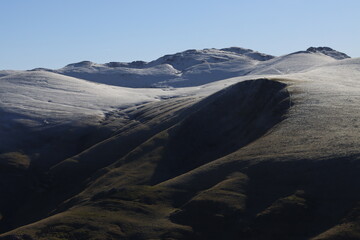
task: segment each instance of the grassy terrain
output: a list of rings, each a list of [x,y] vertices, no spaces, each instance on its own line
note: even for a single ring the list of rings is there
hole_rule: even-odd
[[[29,167],[29,158],[20,152],[0,155],[0,164],[6,164],[17,169],[14,176],[22,176],[12,188],[17,189],[33,189],[37,191],[24,191],[24,200],[13,206],[14,211],[4,212],[6,206],[12,206],[8,201],[2,203],[0,211],[1,239],[46,240],[77,239],[237,239],[359,239],[360,230],[359,207],[360,200],[359,185],[360,154],[350,151],[345,154],[333,146],[333,152],[325,151],[324,138],[332,145],[330,136],[308,135],[305,130],[299,131],[299,123],[313,133],[320,131],[318,123],[304,100],[304,92],[294,80],[284,80],[287,84],[277,81],[261,79],[238,83],[204,99],[185,98],[173,99],[112,113],[97,130],[85,136],[88,147],[55,162],[40,174]],[[328,118],[326,111],[320,112],[316,118]],[[31,187],[22,185],[30,179]],[[313,100],[310,107],[316,108]],[[8,175],[0,175],[10,179]]]

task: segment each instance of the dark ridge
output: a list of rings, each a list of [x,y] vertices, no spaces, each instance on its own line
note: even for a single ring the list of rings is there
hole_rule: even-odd
[[[237,47],[232,47],[228,48],[225,48],[219,49],[223,51],[232,52],[238,54],[244,55],[252,58],[256,60],[262,61],[266,61],[274,58],[275,56],[270,55],[254,51],[250,49],[248,49]]]
[[[54,70],[46,68],[35,68],[27,71],[43,71],[50,72],[54,72]]]
[[[90,61],[80,61],[82,62],[74,63],[66,65],[66,67],[89,67],[94,63]]]
[[[328,56],[333,57],[335,59],[340,60],[348,58],[350,58],[349,56],[344,53],[337,51],[329,47],[311,47],[307,49],[306,52],[315,53],[321,53]]]
[[[332,48],[328,47],[309,47],[306,51],[312,52],[316,52],[329,51],[334,51]]]
[[[105,66],[113,68],[122,67],[126,67],[127,65],[127,63],[117,62],[108,62],[110,63],[106,63]]]
[[[136,68],[142,68],[146,67],[147,62],[143,61],[134,61],[129,63],[117,62],[111,62],[104,64],[105,66],[113,68],[121,67]]]

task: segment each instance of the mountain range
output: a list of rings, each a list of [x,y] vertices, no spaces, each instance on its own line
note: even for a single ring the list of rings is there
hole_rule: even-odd
[[[352,58],[328,47],[315,47],[278,57],[238,47],[219,49],[190,50],[162,57],[151,62],[137,61],[129,63],[115,62],[99,64],[88,61],[70,64],[60,69],[38,68],[26,71],[2,70],[0,76],[0,240],[121,239],[309,239],[315,240],[360,239],[360,195],[358,188],[360,181],[360,143],[359,139],[360,117],[360,58]]]

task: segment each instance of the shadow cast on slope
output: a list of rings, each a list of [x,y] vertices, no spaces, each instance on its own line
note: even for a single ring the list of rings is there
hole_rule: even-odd
[[[318,159],[309,159],[281,161],[271,159],[245,167],[233,167],[233,171],[228,173],[226,178],[215,185],[195,193],[191,199],[170,215],[170,218],[173,222],[187,226],[191,226],[194,232],[194,239],[281,239],[338,239],[356,239],[356,232],[360,223],[359,214],[359,207],[360,195],[358,189],[360,178],[358,173],[360,165],[358,154],[342,158]],[[330,229],[326,237],[318,235]]]
[[[159,163],[152,179],[152,185],[174,177],[233,152],[257,139],[263,135],[284,118],[287,111],[291,105],[290,95],[286,88],[286,84],[265,79],[259,79],[240,82],[214,94],[200,102],[195,106],[198,110],[190,115],[179,124],[173,128],[169,130],[169,138],[163,158]]]

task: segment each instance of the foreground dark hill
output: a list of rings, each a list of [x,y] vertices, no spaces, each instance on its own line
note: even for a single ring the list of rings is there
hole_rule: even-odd
[[[286,144],[287,151],[282,148],[282,143],[277,139],[293,120],[299,120],[295,115],[305,107],[296,86],[287,80],[288,85],[274,80],[261,79],[241,82],[200,101],[192,98],[172,100],[168,103],[144,105],[140,109],[128,112],[137,123],[120,123],[116,118],[110,119],[105,125],[118,127],[114,135],[73,157],[63,161],[52,167],[45,177],[47,186],[42,186],[41,191],[28,193],[25,200],[16,207],[17,211],[11,213],[2,220],[9,228],[29,222],[36,222],[2,235],[2,239],[218,239],[357,239],[357,210],[360,197],[357,190],[360,179],[358,173],[359,163],[357,154],[312,154],[308,144],[315,144],[314,140],[306,142],[300,134],[291,136],[293,141],[302,140],[299,145]],[[287,129],[288,135],[294,131],[303,131]],[[155,114],[153,109],[162,109]]]
[[[16,144],[11,144],[10,138],[5,151],[0,153],[0,219],[1,239],[205,239],[360,239],[359,207],[360,161],[359,121],[360,117],[360,59],[345,59],[344,55],[327,48],[311,49],[276,58],[262,59],[253,71],[244,77],[232,78],[194,88],[180,89],[142,89],[134,90],[111,88],[86,83],[81,80],[44,72],[21,73],[20,76],[33,76],[29,82],[18,75],[5,76],[0,78],[6,90],[16,89],[13,84],[22,84],[35,93],[39,84],[56,90],[65,88],[58,79],[81,86],[75,89],[85,93],[60,109],[67,113],[68,107],[79,106],[80,113],[97,113],[101,108],[110,109],[104,117],[80,118],[73,122],[60,122],[63,118],[46,116],[45,109],[25,108],[14,101],[7,101],[24,112],[19,119],[9,107],[1,109],[1,130],[9,135],[16,132]],[[105,108],[106,104],[96,105],[95,91],[103,89],[101,96],[116,100],[116,94],[138,94],[144,99],[156,97],[153,101],[120,108]],[[50,123],[41,123],[41,118],[30,118],[33,125],[22,124],[29,116],[45,115]],[[88,99],[91,107],[87,108],[86,103],[76,104],[81,99]],[[52,106],[51,102],[45,101],[46,106]],[[5,119],[17,120],[6,123]],[[41,98],[34,98],[38,104]],[[264,74],[260,79],[256,74]],[[169,95],[159,95],[162,91]],[[14,125],[22,127],[14,130]],[[165,57],[158,62],[167,61]]]
[[[140,211],[139,222],[143,217],[156,219],[156,208],[167,208],[168,218],[180,205],[190,200],[190,195],[196,195],[194,191],[173,193],[174,189],[164,189],[165,199],[153,192],[157,185],[235,151],[265,134],[272,126],[281,121],[291,104],[285,84],[264,79],[260,80],[247,81],[236,84],[194,104],[194,99],[183,99],[177,100],[178,107],[173,100],[163,106],[157,104],[145,105],[143,110],[133,119],[142,122],[141,126],[133,125],[130,130],[126,123],[117,130],[117,134],[74,157],[61,162],[50,169],[46,178],[50,181],[41,193],[28,193],[28,200],[16,206],[19,212],[9,213],[7,225],[23,223],[39,218],[46,218],[50,211],[68,213],[72,207],[85,204],[94,207],[97,212],[107,208],[107,202],[111,196],[119,191],[137,191],[132,194],[141,194],[143,188],[147,192],[150,202],[139,202],[139,208],[154,208],[155,213],[149,213],[147,217]],[[112,234],[131,238],[140,233],[130,229],[137,225],[127,221],[126,215],[138,214],[135,206],[134,213],[128,212],[126,205],[124,210],[118,209],[113,217],[117,218],[117,214],[123,215],[124,223],[133,226]],[[181,230],[187,228],[169,220],[164,226],[160,226],[162,234],[172,234],[173,230],[184,237],[202,233]],[[154,107],[162,109],[155,115],[146,117]],[[105,233],[111,222],[105,222],[100,231]],[[48,239],[58,234],[50,233],[38,236]],[[156,236],[151,228],[143,237]],[[77,238],[71,230],[65,239]],[[125,202],[138,202],[130,195]],[[170,113],[175,116],[166,118],[162,116]],[[127,144],[126,141],[135,141],[135,144]],[[69,196],[79,194],[66,201]],[[48,208],[48,213],[40,213]],[[86,236],[91,238],[92,233],[86,234]],[[152,127],[151,131],[143,126]],[[152,121],[158,121],[154,127]],[[145,222],[140,224],[149,224]],[[107,167],[99,171],[103,167]]]

